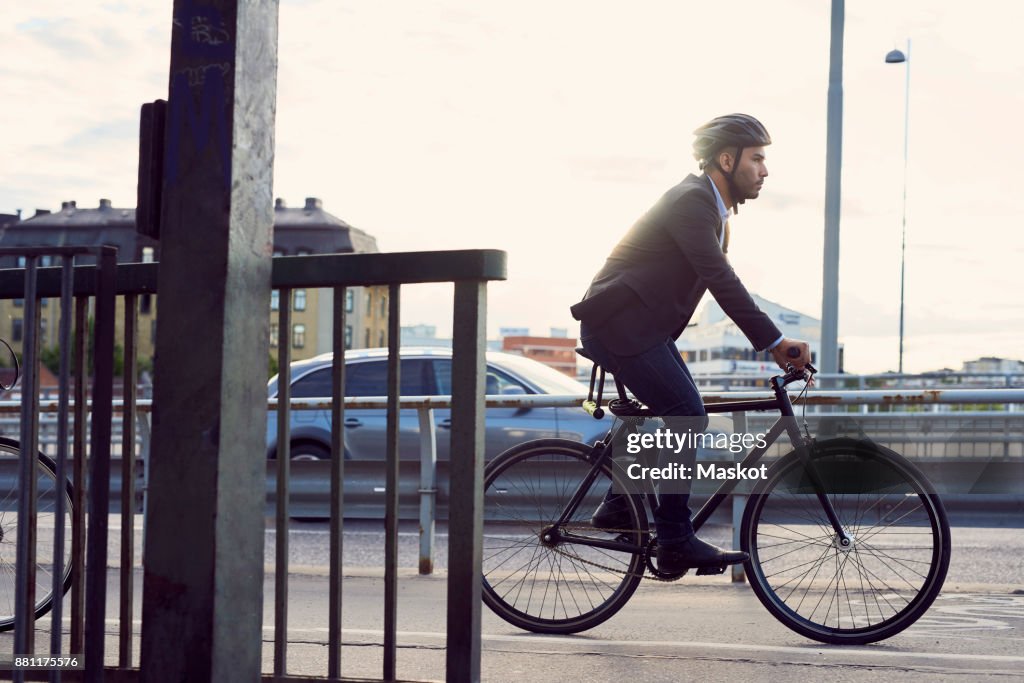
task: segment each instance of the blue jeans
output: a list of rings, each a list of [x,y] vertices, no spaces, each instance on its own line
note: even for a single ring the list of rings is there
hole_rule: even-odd
[[[675,416],[700,417],[704,420],[666,421],[666,426],[678,432],[688,429],[703,431],[707,425],[706,412],[698,390],[673,340],[667,339],[664,343],[634,356],[620,356],[611,352],[584,325],[581,329],[581,344],[595,361],[629,388],[636,398],[648,406],[656,415],[668,418]],[[693,535],[688,486],[680,493],[667,492],[663,485],[658,491],[658,504],[653,514],[659,543],[664,544],[680,543]],[[677,453],[672,449],[663,449],[659,454],[659,466],[663,467],[671,463],[679,463],[693,469],[696,461],[696,447],[687,447]]]

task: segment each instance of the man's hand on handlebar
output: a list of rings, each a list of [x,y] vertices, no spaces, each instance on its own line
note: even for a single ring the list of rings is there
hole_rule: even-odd
[[[803,369],[810,361],[810,352],[808,343],[804,341],[787,338],[785,338],[771,350],[772,357],[782,370],[787,370],[787,365],[791,365],[797,369]]]

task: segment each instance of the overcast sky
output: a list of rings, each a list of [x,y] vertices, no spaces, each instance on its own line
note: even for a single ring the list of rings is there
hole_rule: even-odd
[[[382,251],[495,247],[509,252],[509,280],[489,288],[489,331],[516,325],[545,335],[550,327],[576,328],[568,312],[621,234],[667,189],[696,168],[689,151],[694,127],[719,114],[742,110],[760,117],[772,134],[765,188],[732,222],[731,262],[751,292],[820,318],[830,3],[825,0],[702,2],[602,2],[595,0],[282,0],[280,18],[275,195],[298,207],[306,196],[321,197],[326,210],[375,236]],[[857,0],[846,7],[840,294],[840,334],[850,372],[883,371],[897,366],[900,216],[902,203],[905,66],[883,63],[886,52],[911,40],[905,367],[910,372],[953,366],[982,355],[1024,358],[1024,302],[1022,298],[1024,147],[1024,52],[1020,48],[1024,3]],[[171,0],[117,2],[36,0],[9,4],[0,31],[4,104],[0,109],[0,213],[58,208],[63,199],[91,208],[103,196],[119,207],[135,206],[139,105],[167,94]],[[442,336],[451,328],[450,300],[423,286],[404,289],[402,323],[436,323]]]

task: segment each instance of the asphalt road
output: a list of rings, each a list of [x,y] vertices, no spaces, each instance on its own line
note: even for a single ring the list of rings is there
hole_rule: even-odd
[[[577,636],[539,636],[520,631],[483,608],[483,681],[724,681],[728,680],[817,681],[923,681],[1024,680],[1024,535],[1016,518],[954,520],[952,563],[944,590],[927,614],[908,630],[882,643],[854,648],[820,645],[788,630],[768,613],[745,584],[732,584],[727,577],[689,577],[672,584],[645,581],[626,607],[606,623]],[[443,680],[445,651],[446,534],[439,528],[435,576],[417,576],[418,529],[414,524],[401,529],[400,544],[398,677],[420,680]],[[343,675],[381,678],[383,633],[382,522],[346,522],[345,550]],[[292,523],[290,537],[291,575],[289,581],[288,674],[326,675],[327,635],[326,522]],[[268,520],[266,589],[264,595],[264,672],[273,670],[273,522]],[[116,572],[110,571],[107,662],[116,662]],[[141,571],[135,570],[136,610],[134,658],[138,658],[138,615],[141,610]],[[728,529],[713,526],[705,536],[726,543]],[[37,642],[48,643],[48,617],[38,622]],[[11,651],[11,633],[0,634],[0,653]]]

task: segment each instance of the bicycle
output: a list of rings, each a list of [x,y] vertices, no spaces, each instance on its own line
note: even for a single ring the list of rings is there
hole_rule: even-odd
[[[55,461],[39,451],[36,471],[37,501],[37,518],[36,569],[34,612],[36,620],[49,612],[53,604],[54,532],[59,523],[64,529],[62,579],[62,596],[70,589],[72,578],[71,546],[72,542],[73,484],[66,478],[63,487],[58,486]],[[20,490],[18,479],[22,454],[19,442],[0,436],[0,562],[0,631],[13,630],[15,623],[15,577]],[[64,496],[64,512],[60,520],[56,516],[56,502],[59,494]]]
[[[786,385],[813,377],[814,367],[798,371],[788,365],[786,373],[769,379],[774,398],[706,404],[707,413],[778,410],[780,417],[738,466],[751,469],[784,432],[794,449],[774,462],[749,493],[740,528],[741,549],[750,555],[743,568],[758,599],[779,622],[807,638],[830,644],[864,644],[889,638],[911,625],[929,608],[944,583],[950,556],[950,531],[944,508],[935,490],[918,468],[895,452],[867,440],[843,438],[817,441],[799,429]],[[540,439],[515,446],[488,463],[484,475],[483,600],[496,614],[515,626],[538,633],[570,634],[590,629],[610,618],[626,604],[644,577],[673,582],[687,573],[665,574],[653,562],[657,540],[649,526],[647,510],[656,504],[655,491],[638,489],[613,458],[612,444],[636,432],[654,414],[627,395],[616,379],[619,396],[607,406],[616,419],[604,438],[591,445],[565,439]],[[592,528],[589,518],[613,482],[626,492],[631,525],[609,532]],[[698,531],[740,482],[726,480],[692,518]],[[595,365],[584,409],[600,419],[605,371],[601,367],[598,394],[594,401]],[[724,572],[725,566],[697,571],[698,575]]]

